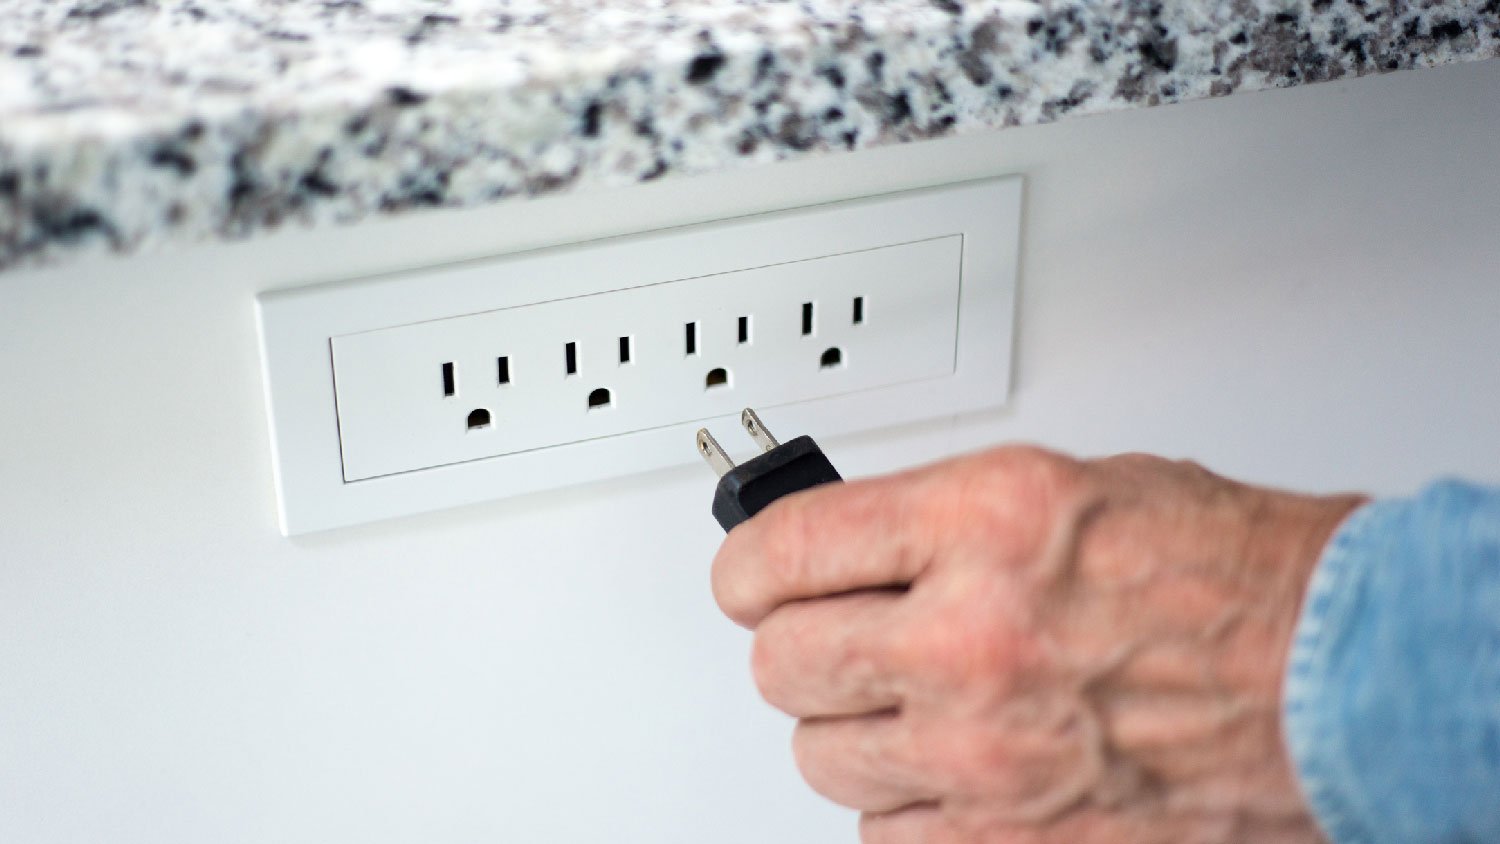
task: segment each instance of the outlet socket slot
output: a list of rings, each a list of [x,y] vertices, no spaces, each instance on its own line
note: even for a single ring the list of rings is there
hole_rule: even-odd
[[[452,397],[456,395],[456,374],[453,362],[446,362],[441,365],[442,387],[444,397]]]

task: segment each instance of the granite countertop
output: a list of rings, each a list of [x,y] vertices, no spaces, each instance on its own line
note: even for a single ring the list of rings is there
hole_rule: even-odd
[[[532,0],[0,0],[0,268],[39,264],[87,251],[131,252],[171,239],[240,238],[290,223],[351,222],[376,214],[436,206],[461,206],[919,139],[1050,121],[1078,115],[1500,55],[1500,0]]]

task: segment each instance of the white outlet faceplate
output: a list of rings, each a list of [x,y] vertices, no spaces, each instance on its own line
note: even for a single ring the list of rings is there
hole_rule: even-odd
[[[952,373],[958,308],[961,236],[953,236],[335,337],[332,346],[345,481],[356,481],[612,436],[734,413],[747,404],[767,408]]]
[[[692,435],[699,426],[721,427],[727,445],[741,407],[754,406],[783,434],[829,435],[998,406],[1008,394],[1021,182],[1014,177],[787,211],[351,282],[267,293],[259,299],[262,347],[283,533],[293,534],[551,488],[699,460]]]

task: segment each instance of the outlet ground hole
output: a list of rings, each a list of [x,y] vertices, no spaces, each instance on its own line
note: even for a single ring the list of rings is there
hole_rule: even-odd
[[[595,410],[605,408],[610,406],[612,402],[610,390],[603,388],[599,388],[592,391],[588,397],[588,410]]]
[[[472,431],[489,427],[491,423],[491,413],[486,409],[480,408],[471,411],[468,415],[467,420],[467,428]]]
[[[727,369],[720,367],[709,370],[705,378],[705,389],[727,386],[729,382],[729,375]]]
[[[823,352],[820,358],[820,364],[821,368],[834,368],[842,365],[842,351],[837,347],[830,347]]]

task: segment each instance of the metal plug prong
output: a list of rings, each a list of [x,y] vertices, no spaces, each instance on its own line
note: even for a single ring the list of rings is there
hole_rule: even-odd
[[[741,420],[743,426],[755,443],[765,452],[769,452],[778,447],[779,443],[775,437],[766,428],[754,410],[747,407],[742,411]]]
[[[722,477],[735,468],[735,464],[722,447],[706,428],[700,428],[697,433],[696,438],[697,448],[699,452],[718,476]]]

